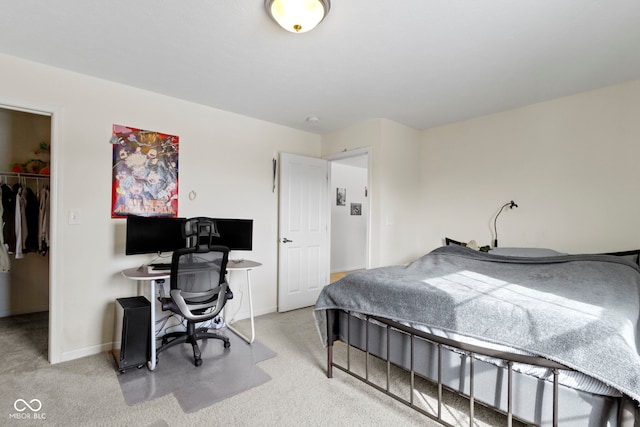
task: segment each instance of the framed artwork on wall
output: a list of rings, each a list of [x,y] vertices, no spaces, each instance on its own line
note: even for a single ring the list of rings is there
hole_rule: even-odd
[[[350,206],[350,211],[351,215],[362,215],[362,204],[360,203],[351,203]]]
[[[336,191],[336,205],[339,206],[346,206],[346,188],[337,188]]]
[[[112,170],[112,195],[111,218],[123,218],[129,215],[164,217],[178,217],[178,169],[179,137],[171,135],[114,124],[111,140],[113,165]]]

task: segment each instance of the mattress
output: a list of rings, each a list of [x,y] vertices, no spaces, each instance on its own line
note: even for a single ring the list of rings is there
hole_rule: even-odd
[[[619,391],[598,380],[578,371],[560,370],[558,380],[559,383],[568,387],[594,394],[618,397],[622,395]],[[447,338],[464,343],[483,347],[494,350],[529,356],[536,356],[535,354],[513,347],[493,343],[474,338],[462,336],[462,335],[423,325],[400,322],[406,326],[441,337]],[[553,381],[553,373],[551,369],[515,362],[513,365],[513,370],[548,381]],[[476,358],[493,364],[497,366],[506,367],[505,361],[488,356],[477,355]],[[460,350],[452,349],[455,351],[461,352]]]
[[[529,259],[483,254],[465,248],[451,247],[438,248],[407,266],[384,267],[351,274],[323,289],[316,303],[317,318],[322,319],[324,309],[338,309],[397,320],[411,326],[429,325],[428,331],[467,342],[523,354],[532,354],[580,371],[584,375],[563,373],[561,383],[600,395],[617,396],[621,394],[639,400],[640,358],[636,341],[640,306],[640,271],[637,266],[613,256],[560,256],[548,258]],[[548,371],[531,371],[537,377],[547,377]],[[518,366],[518,370],[527,371],[528,367]],[[322,328],[318,324],[322,339]]]

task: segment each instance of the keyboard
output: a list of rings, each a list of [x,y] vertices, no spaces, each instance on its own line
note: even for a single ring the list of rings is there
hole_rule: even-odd
[[[149,264],[148,267],[153,270],[170,270],[171,268],[171,263],[151,263],[153,264]]]

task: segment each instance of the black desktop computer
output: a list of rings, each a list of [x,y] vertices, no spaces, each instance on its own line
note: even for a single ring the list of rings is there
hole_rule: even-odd
[[[116,300],[115,309],[115,318],[114,347],[112,352],[119,371],[124,372],[128,369],[134,367],[140,368],[146,365],[150,355],[150,302],[144,297],[140,296],[138,297],[120,298]]]

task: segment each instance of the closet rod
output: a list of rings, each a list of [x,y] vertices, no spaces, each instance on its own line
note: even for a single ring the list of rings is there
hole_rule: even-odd
[[[0,176],[12,177],[16,177],[35,178],[49,179],[50,175],[38,174],[31,173],[11,172],[4,172],[0,171]]]

